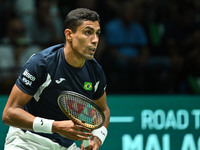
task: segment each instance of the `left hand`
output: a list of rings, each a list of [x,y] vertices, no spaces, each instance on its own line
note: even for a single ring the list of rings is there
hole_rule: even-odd
[[[81,149],[82,150],[99,150],[100,146],[101,146],[101,142],[99,138],[95,136],[93,136],[90,140],[90,145],[89,146],[84,148],[83,146],[83,142],[80,147]]]

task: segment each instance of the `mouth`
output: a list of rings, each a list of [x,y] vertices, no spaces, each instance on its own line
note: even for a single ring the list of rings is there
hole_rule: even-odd
[[[95,53],[96,49],[97,48],[90,48],[89,50],[90,52]]]

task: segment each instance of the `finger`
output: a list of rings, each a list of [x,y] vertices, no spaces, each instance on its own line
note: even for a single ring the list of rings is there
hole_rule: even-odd
[[[80,149],[83,150],[84,149],[83,144],[83,142],[80,146]]]
[[[75,131],[76,134],[81,136],[88,137],[88,138],[94,136],[92,135],[94,134],[85,132],[79,131]]]
[[[74,140],[79,141],[88,140],[89,138],[81,136],[78,136],[74,138]]]
[[[66,138],[72,139],[78,141],[89,140],[89,137],[84,136],[75,134],[71,135],[70,135]]]
[[[92,130],[88,128],[81,125],[76,124],[75,127],[79,130],[88,132],[92,132]]]
[[[93,135],[92,133],[89,133],[78,131],[74,129],[75,130],[70,130],[72,131],[65,133],[67,134],[63,134],[63,136],[68,138],[71,139],[81,141],[85,140],[89,140],[89,137]]]
[[[95,145],[92,150],[99,150],[99,147]]]
[[[93,137],[93,134],[91,133],[87,133],[79,131],[73,131],[75,132],[71,135],[75,138],[77,139],[75,140],[81,141],[85,140],[89,140],[92,135]]]
[[[83,142],[80,147],[81,149],[82,150],[89,150],[87,149],[91,150],[92,149],[88,147],[84,147],[83,144]]]
[[[101,145],[98,145],[95,141],[91,140],[90,140],[90,144],[91,148],[90,150],[99,150],[100,146]]]

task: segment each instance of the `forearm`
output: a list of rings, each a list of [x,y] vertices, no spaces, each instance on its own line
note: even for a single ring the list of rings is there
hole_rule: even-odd
[[[79,126],[73,123],[74,122],[70,120],[62,121],[56,121],[38,117],[36,117],[32,115],[20,108],[10,108],[5,110],[3,114],[3,122],[8,125],[16,127],[27,130],[34,130],[35,132],[46,133],[50,134],[53,133],[57,133],[64,137],[74,140],[82,141],[84,140],[88,140],[90,136],[92,136],[91,130],[90,130],[85,127]]]
[[[105,121],[104,125],[107,129],[110,121],[110,111],[108,107],[103,111],[105,116]]]
[[[22,91],[15,85],[14,86],[9,97],[6,105],[4,109],[2,119],[5,124],[12,126],[18,127],[23,129],[32,130],[33,122],[33,121],[35,117],[29,113],[27,112],[23,109],[25,105],[32,97],[32,96],[27,94]]]
[[[4,123],[11,126],[17,127],[23,129],[29,130],[33,130],[33,122],[35,118],[36,117],[32,115],[21,108],[7,108],[9,109],[5,109],[4,113],[3,111],[3,116],[2,118]]]

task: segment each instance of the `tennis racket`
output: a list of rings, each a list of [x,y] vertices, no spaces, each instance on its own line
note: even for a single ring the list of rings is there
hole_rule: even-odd
[[[104,125],[105,120],[105,116],[104,114],[97,104],[95,103],[90,99],[85,96],[75,92],[71,91],[62,91],[58,98],[58,104],[60,108],[66,116],[70,119],[75,123],[83,126],[93,130],[99,128]],[[90,140],[84,140],[83,142],[83,146],[85,147],[89,146]]]

